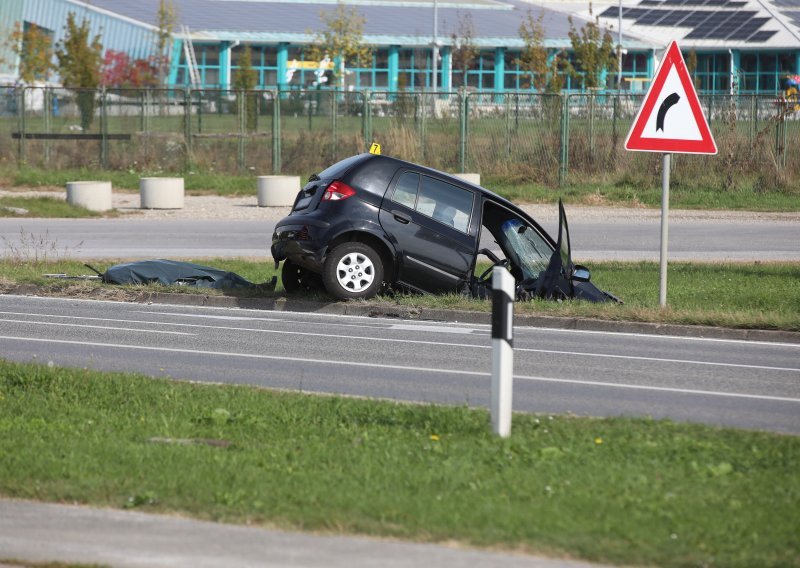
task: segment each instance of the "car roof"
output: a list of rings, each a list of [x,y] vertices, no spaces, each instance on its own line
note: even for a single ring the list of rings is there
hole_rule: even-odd
[[[390,161],[396,165],[395,171],[401,168],[409,168],[424,174],[428,174],[437,177],[446,179],[453,184],[469,188],[521,214],[527,218],[531,218],[515,204],[503,197],[480,185],[470,182],[451,173],[444,172],[430,167],[386,155],[366,154],[359,155],[365,157],[364,161],[354,162],[360,166],[365,164],[372,160],[379,160]]]

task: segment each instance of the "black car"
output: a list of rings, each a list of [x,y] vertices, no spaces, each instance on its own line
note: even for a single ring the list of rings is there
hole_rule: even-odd
[[[282,281],[286,292],[322,287],[339,299],[370,298],[386,286],[425,293],[459,292],[478,297],[488,296],[491,269],[476,277],[476,259],[483,254],[495,265],[506,266],[516,279],[518,299],[537,297],[557,299],[575,298],[601,302],[617,299],[589,283],[589,270],[571,263],[567,220],[561,203],[558,241],[553,239],[533,219],[509,201],[480,186],[436,170],[383,155],[361,154],[341,161],[312,176],[299,193],[289,215],[278,222],[272,238],[271,253],[277,264],[283,260]],[[481,248],[481,242],[496,242],[497,248]]]

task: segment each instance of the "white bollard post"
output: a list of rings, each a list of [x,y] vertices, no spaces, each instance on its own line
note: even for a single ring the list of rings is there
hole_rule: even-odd
[[[512,275],[503,267],[494,267],[492,278],[492,383],[491,416],[493,432],[503,438],[509,437],[511,432],[512,411],[513,375],[513,313],[515,290],[515,281]]]

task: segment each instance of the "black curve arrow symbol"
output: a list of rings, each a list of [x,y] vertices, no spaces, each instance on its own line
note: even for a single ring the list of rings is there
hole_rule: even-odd
[[[657,114],[656,131],[664,131],[664,119],[667,112],[671,107],[678,103],[680,99],[680,95],[677,93],[673,93],[666,97],[660,106]]]

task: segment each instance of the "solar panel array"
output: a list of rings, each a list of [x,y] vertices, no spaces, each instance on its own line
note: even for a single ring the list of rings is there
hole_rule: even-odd
[[[635,20],[635,25],[677,27],[687,27],[692,29],[683,39],[704,40],[726,40],[753,43],[762,43],[767,41],[778,32],[760,28],[771,19],[766,17],[756,17],[759,11],[742,9],[748,3],[740,0],[643,0],[635,7],[622,8],[622,18]],[[602,13],[601,17],[617,19],[619,15],[619,7],[609,7]],[[799,0],[782,0],[786,2],[796,2]]]

